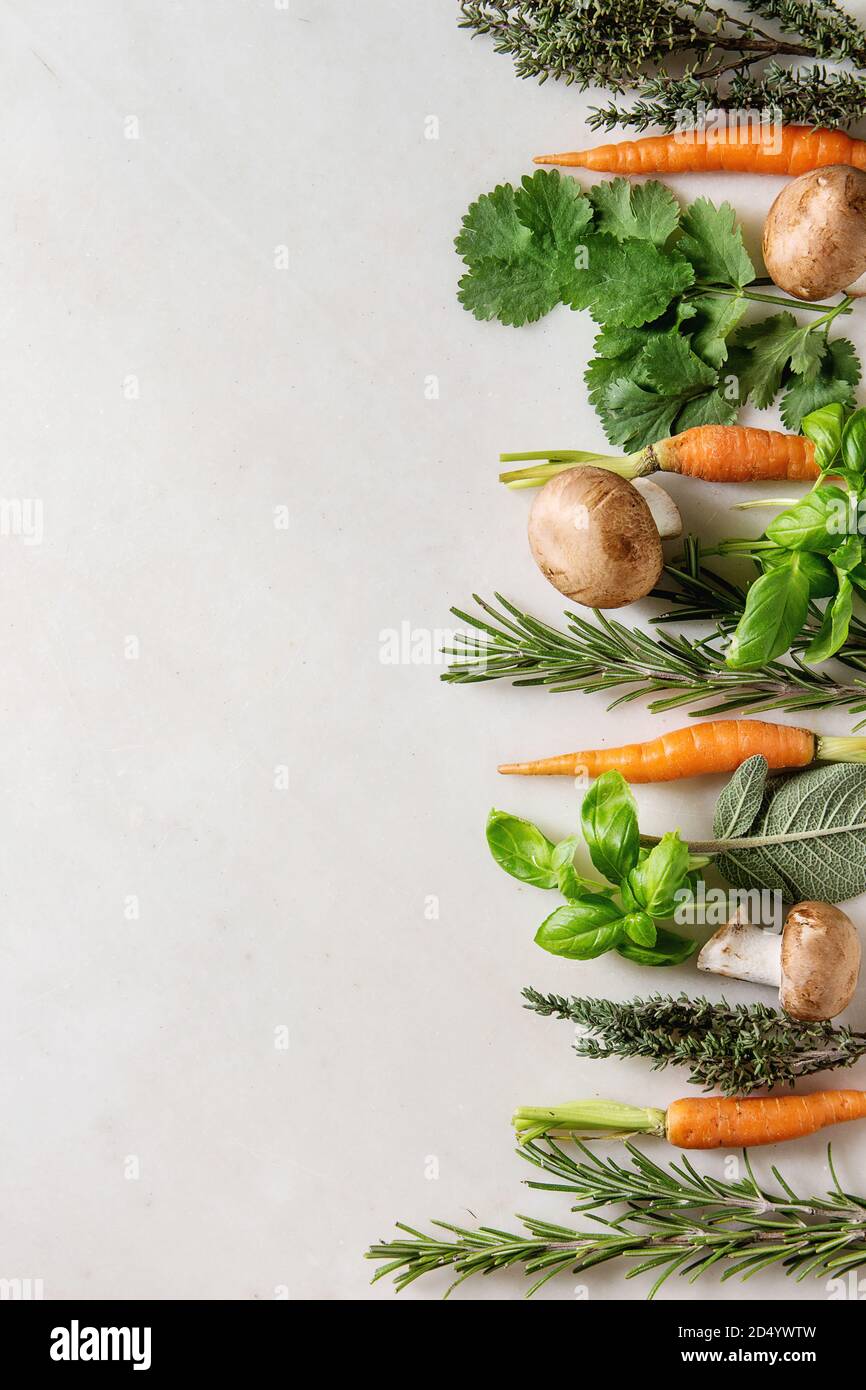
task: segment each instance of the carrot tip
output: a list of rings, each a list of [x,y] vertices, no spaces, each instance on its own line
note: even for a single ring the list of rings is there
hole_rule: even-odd
[[[498,766],[498,772],[501,774],[511,774],[518,773],[522,770],[521,765],[513,764],[504,764]]]

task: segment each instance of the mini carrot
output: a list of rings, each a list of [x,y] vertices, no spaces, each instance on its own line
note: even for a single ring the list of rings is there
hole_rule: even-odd
[[[713,720],[681,728],[647,741],[605,749],[584,750],[522,763],[501,764],[499,773],[525,775],[599,776],[607,771],[616,769],[631,783],[660,782],[713,773],[734,772],[747,758],[761,753],[772,769],[801,768],[812,762],[866,762],[866,737],[822,737],[804,728],[784,726],[760,720]]]
[[[717,129],[687,131],[608,144],[590,149],[535,157],[535,163],[582,167],[590,170],[620,174],[639,174],[717,171],[796,175],[824,166],[847,165],[866,170],[866,141],[854,138],[839,130],[792,125],[763,124],[755,128],[750,124],[735,124]]]
[[[738,1148],[777,1143],[809,1135],[831,1125],[866,1117],[866,1092],[851,1090],[824,1090],[801,1096],[743,1098],[693,1097],[676,1100],[666,1110],[599,1101],[577,1102],[560,1106],[519,1108],[511,1119],[522,1145],[546,1134],[577,1133],[582,1137],[626,1138],[639,1133],[667,1139],[669,1143],[683,1149]]]
[[[772,480],[795,480],[814,481],[819,476],[813,442],[804,436],[742,426],[706,425],[691,428],[676,436],[661,440],[631,455],[621,456],[598,455],[580,451],[560,451],[501,454],[501,463],[544,460],[534,467],[501,473],[499,480],[514,489],[540,486],[555,474],[581,464],[590,464],[632,480],[660,470],[712,482],[731,483]]]

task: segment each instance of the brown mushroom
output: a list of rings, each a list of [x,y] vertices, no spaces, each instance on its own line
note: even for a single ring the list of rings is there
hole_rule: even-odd
[[[678,510],[668,494],[656,484],[643,481],[641,488],[614,474],[590,465],[572,468],[551,478],[536,496],[530,513],[528,533],[532,554],[547,579],[561,592],[579,604],[601,608],[619,607],[645,596],[656,584],[663,569],[662,536],[679,534],[681,523]]]
[[[860,939],[852,920],[836,906],[816,901],[804,901],[789,909],[780,935],[745,922],[739,912],[707,942],[698,956],[697,965],[699,970],[778,987],[781,1007],[794,1018],[805,1021],[821,1021],[835,1017],[847,1007],[856,989],[861,959]]]
[[[822,300],[843,290],[854,297],[866,294],[866,282],[860,282],[866,271],[866,172],[838,164],[810,171],[785,186],[774,202],[766,219],[763,236],[763,255],[768,272],[778,286],[797,298],[811,301]]]

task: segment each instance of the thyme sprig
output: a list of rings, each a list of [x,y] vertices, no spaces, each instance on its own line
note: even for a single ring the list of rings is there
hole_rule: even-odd
[[[587,1031],[577,1034],[573,1045],[578,1055],[594,1059],[638,1057],[651,1060],[655,1071],[673,1065],[688,1067],[690,1083],[729,1095],[746,1095],[757,1089],[794,1084],[797,1079],[820,1071],[853,1066],[866,1052],[866,1034],[825,1022],[800,1022],[761,1003],[730,1005],[723,999],[716,1004],[703,997],[653,995],[621,1002],[604,999],[543,994],[530,987],[523,990],[525,1006],[542,1016],[568,1021]]]
[[[741,108],[777,111],[781,119],[817,125],[848,125],[866,112],[866,79],[850,72],[830,72],[820,63],[792,68],[782,66],[776,59],[829,59],[866,67],[866,31],[833,0],[753,0],[745,6],[752,16],[773,22],[782,36],[701,0],[460,0],[460,26],[493,38],[495,51],[511,56],[519,77],[560,80],[583,89],[594,84],[618,94],[633,90],[638,100],[632,108],[613,105],[592,111],[589,124],[598,127],[659,125],[667,131],[682,126],[685,113],[698,120],[709,111]]]
[[[574,1200],[573,1211],[591,1213],[599,1229],[583,1231],[520,1215],[524,1233],[513,1233],[482,1225],[474,1229],[441,1221],[430,1223],[449,1235],[428,1234],[398,1222],[399,1238],[372,1245],[365,1258],[381,1262],[373,1281],[391,1274],[399,1290],[426,1274],[449,1267],[457,1275],[447,1293],[471,1276],[517,1266],[534,1279],[527,1297],[561,1272],[578,1273],[622,1257],[633,1262],[625,1277],[655,1273],[650,1299],[673,1273],[692,1283],[715,1267],[725,1267],[721,1278],[748,1277],[774,1265],[799,1282],[812,1275],[842,1275],[866,1263],[866,1198],[847,1193],[840,1186],[828,1147],[832,1188],[821,1196],[799,1197],[775,1167],[771,1170],[777,1189],[759,1185],[747,1153],[743,1154],[747,1176],[731,1182],[700,1174],[685,1155],[664,1169],[629,1143],[630,1166],[596,1156],[580,1141],[567,1148],[548,1138],[521,1146],[520,1155],[547,1175],[548,1181],[529,1180],[529,1188],[568,1193]],[[604,1217],[596,1213],[624,1205],[620,1214]]]
[[[844,683],[799,661],[795,651],[787,661],[774,661],[755,671],[734,670],[725,665],[725,631],[721,626],[708,638],[691,639],[682,634],[655,636],[627,626],[594,611],[595,623],[566,611],[566,632],[527,614],[497,593],[499,610],[476,594],[472,595],[483,617],[453,607],[451,613],[475,631],[455,634],[454,645],[442,649],[454,659],[440,678],[449,683],[471,684],[507,678],[519,686],[545,686],[555,692],[580,690],[586,693],[620,691],[608,709],[647,696],[663,696],[649,701],[652,713],[682,707],[701,717],[746,709],[757,711],[844,708],[855,714],[866,711],[866,679]],[[852,666],[864,659],[858,648],[851,659]],[[846,649],[837,655],[848,662]]]

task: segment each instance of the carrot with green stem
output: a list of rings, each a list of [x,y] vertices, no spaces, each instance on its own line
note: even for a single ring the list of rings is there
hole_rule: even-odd
[[[771,480],[814,481],[819,477],[814,442],[805,436],[742,426],[706,425],[691,428],[673,437],[661,440],[631,455],[615,456],[568,450],[500,454],[501,463],[529,462],[535,466],[501,473],[499,480],[514,490],[541,486],[551,477],[570,468],[586,464],[610,471],[630,480],[661,471],[719,483],[740,483]]]
[[[535,164],[575,167],[622,175],[666,174],[715,171],[796,176],[821,167],[845,165],[866,171],[866,141],[854,138],[839,130],[772,123],[733,123],[717,128],[688,130],[607,144],[584,150],[536,156]]]
[[[526,762],[499,765],[499,773],[529,776],[548,775],[600,777],[606,771],[617,770],[630,783],[661,782],[708,774],[733,772],[752,755],[763,755],[772,770],[802,768],[814,762],[866,763],[866,737],[824,737],[804,728],[784,726],[761,720],[713,720],[680,728],[642,743],[634,743],[606,749],[588,749]]]
[[[576,1134],[583,1138],[626,1139],[641,1133],[664,1139],[680,1149],[736,1148],[778,1143],[806,1136],[832,1125],[866,1117],[866,1092],[853,1090],[824,1090],[801,1096],[745,1098],[693,1097],[676,1100],[666,1110],[601,1101],[581,1101],[553,1107],[520,1107],[511,1118],[522,1146],[545,1135]]]

